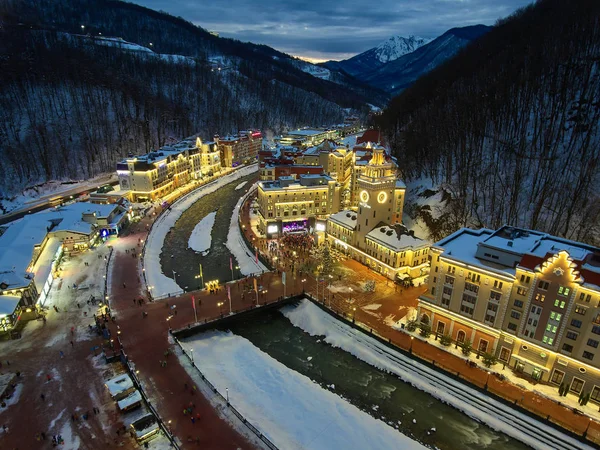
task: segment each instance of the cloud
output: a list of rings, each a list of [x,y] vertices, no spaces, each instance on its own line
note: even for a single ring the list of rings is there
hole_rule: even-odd
[[[338,59],[348,57],[369,49],[393,35],[415,35],[428,38],[434,38],[451,28],[479,24],[493,25],[497,19],[507,16],[522,6],[529,4],[533,0],[380,0],[376,2],[364,0],[346,0],[342,2],[330,2],[319,0],[235,0],[209,2],[198,0],[133,0],[138,4],[179,16],[209,30],[218,32],[223,36],[268,45],[290,54],[322,59]]]

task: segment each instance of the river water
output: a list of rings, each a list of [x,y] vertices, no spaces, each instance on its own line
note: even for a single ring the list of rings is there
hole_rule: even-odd
[[[262,311],[247,319],[240,319],[228,328],[234,333],[247,339],[263,351],[289,368],[310,378],[325,387],[334,385],[333,391],[364,411],[383,420],[404,434],[431,447],[456,450],[468,449],[527,449],[525,445],[472,419],[468,416],[404,382],[395,376],[382,372],[341,349],[333,347],[315,336],[311,336],[295,326],[278,311]],[[163,272],[169,276],[174,269],[177,274],[177,284],[190,290],[199,288],[200,280],[195,278],[199,271],[199,263],[203,266],[204,281],[218,280],[222,282],[231,280],[229,265],[230,252],[225,245],[234,206],[256,178],[255,174],[237,180],[202,198],[191,206],[181,217],[165,240],[161,257]],[[188,248],[188,240],[194,227],[208,214],[218,208],[212,235],[210,252],[203,256]],[[234,190],[243,180],[248,182],[242,189]],[[236,278],[242,277],[239,273],[233,273]]]
[[[237,202],[247,191],[256,179],[257,175],[253,174],[234,181],[222,187],[213,193],[206,195],[193,204],[189,209],[185,211],[165,239],[160,262],[165,275],[171,277],[174,269],[176,273],[176,281],[179,286],[188,290],[194,290],[199,288],[202,280],[194,278],[199,274],[199,264],[202,264],[204,283],[214,280],[218,280],[222,283],[231,280],[231,273],[229,265],[229,258],[231,254],[225,245],[228,233],[233,210]],[[212,234],[211,247],[208,254],[203,256],[188,247],[188,241],[194,227],[207,215],[217,209]],[[241,274],[235,268],[236,262],[234,257],[234,278],[242,278]],[[240,185],[244,180],[248,182],[242,189],[235,190],[236,186]]]
[[[247,319],[241,319],[228,328],[235,334],[246,338],[263,351],[289,368],[310,378],[325,388],[334,384],[333,391],[364,411],[386,422],[404,434],[429,446],[444,449],[498,449],[525,449],[529,447],[472,419],[463,413],[404,382],[395,376],[382,372],[341,349],[333,347],[316,336],[311,336],[295,326],[278,311],[263,311]],[[431,428],[437,429],[432,433]]]

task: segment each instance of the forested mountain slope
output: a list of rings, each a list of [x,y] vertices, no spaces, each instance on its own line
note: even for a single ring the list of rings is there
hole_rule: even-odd
[[[496,227],[505,223],[537,229],[565,237],[598,244],[600,212],[600,80],[598,66],[600,59],[600,2],[589,0],[542,0],[503,21],[452,59],[425,76],[390,102],[379,123],[388,138],[408,180],[430,180],[448,194],[445,209],[435,217],[427,207],[414,212],[426,222],[436,239],[462,226],[481,226]]]
[[[345,78],[345,86],[316,78],[296,67],[294,59],[271,48],[217,37],[179,18],[128,3],[106,0],[0,0],[0,143],[0,194],[9,195],[28,185],[52,179],[84,179],[102,172],[113,171],[117,160],[130,153],[142,153],[195,133],[210,139],[214,133],[227,133],[250,127],[280,131],[290,127],[339,123],[349,109],[367,114],[369,103],[381,104],[386,99],[385,95],[357,82]],[[137,45],[108,45],[97,38],[115,36]]]

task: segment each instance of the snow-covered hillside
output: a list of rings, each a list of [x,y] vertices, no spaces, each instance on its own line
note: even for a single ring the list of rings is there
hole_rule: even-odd
[[[381,63],[387,63],[397,59],[404,55],[412,52],[418,48],[432,41],[432,39],[417,37],[412,35],[408,37],[396,36],[391,37],[374,48],[370,50]]]

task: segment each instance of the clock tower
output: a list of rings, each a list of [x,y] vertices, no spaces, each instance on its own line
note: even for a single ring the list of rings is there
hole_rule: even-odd
[[[364,249],[366,235],[381,222],[388,224],[401,222],[405,188],[403,183],[397,180],[395,172],[395,166],[391,161],[387,161],[382,147],[376,147],[373,151],[372,158],[357,181],[358,187],[358,208],[356,234],[356,243],[359,248]]]

